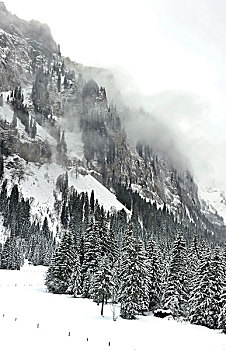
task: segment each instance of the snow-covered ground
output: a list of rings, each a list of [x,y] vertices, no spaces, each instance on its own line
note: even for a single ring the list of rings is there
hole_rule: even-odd
[[[226,350],[226,336],[217,331],[210,330],[203,327],[180,323],[172,320],[162,319],[151,316],[141,316],[136,320],[124,320],[118,317],[116,321],[112,321],[112,313],[110,305],[104,308],[104,317],[100,317],[100,307],[90,300],[72,298],[66,295],[54,295],[46,292],[44,284],[44,277],[46,268],[39,266],[35,267],[25,264],[21,271],[12,271],[0,270],[0,336],[1,348],[5,350],[17,349],[22,350],[51,349],[58,350],[81,350],[85,349],[100,350],[110,349],[119,350],[146,350],[150,349],[163,350]],[[115,309],[118,316],[119,309]]]
[[[67,169],[59,164],[53,163],[41,165],[41,166],[34,163],[27,163],[23,161],[24,176],[18,181],[12,181],[17,183],[25,198],[33,198],[32,207],[32,213],[36,214],[38,210],[44,211],[47,206],[49,210],[53,210],[54,204],[54,200],[53,191],[56,190],[56,181],[59,176],[66,173]],[[104,206],[105,210],[109,210],[113,208],[120,210],[124,208],[128,213],[128,210],[117,200],[115,195],[111,192],[92,176],[89,174],[85,175],[77,174],[75,169],[68,170],[68,183],[69,187],[72,186],[79,192],[86,192],[90,195],[92,190],[94,190],[95,199],[98,199],[99,204]],[[15,170],[10,168],[5,170],[5,175],[7,179],[12,179]],[[8,161],[14,161],[9,156]]]

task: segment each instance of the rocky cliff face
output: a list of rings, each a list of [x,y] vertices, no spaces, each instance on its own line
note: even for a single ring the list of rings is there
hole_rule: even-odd
[[[52,55],[58,51],[57,45],[53,39],[49,28],[47,25],[34,21],[27,22],[8,12],[3,2],[0,2],[0,87],[1,91],[9,90],[17,85],[22,84],[24,85],[32,81],[34,73],[38,66],[44,63],[45,60],[51,59]]]
[[[41,44],[41,49],[47,53],[49,51],[50,53],[57,52],[58,48],[51,34],[50,28],[46,25],[34,20],[28,22],[19,18],[15,15],[12,15],[6,8],[4,3],[0,1],[0,17],[1,29],[12,35],[16,35],[21,38],[26,38],[27,41],[31,43],[32,46],[35,46],[35,41],[37,44]]]
[[[128,138],[124,125],[123,118],[127,118],[129,113],[125,108],[122,119],[122,112],[115,107],[110,105],[105,88],[101,87],[92,79],[98,76],[99,69],[84,67],[62,58],[47,26],[34,21],[28,22],[19,19],[8,12],[3,3],[0,3],[0,91],[2,95],[2,105],[0,109],[0,136],[7,163],[7,153],[11,155],[17,155],[22,164],[31,162],[40,166],[47,163],[63,166],[65,170],[71,171],[76,169],[76,173],[85,174],[91,174],[110,191],[132,212],[136,206],[132,193],[135,193],[146,202],[153,204],[160,208],[165,208],[177,221],[193,228],[224,235],[224,223],[220,216],[216,213],[209,215],[208,210],[204,210],[200,203],[197,187],[190,173],[179,171],[172,165],[170,161],[152,151],[152,146],[140,142],[135,145]],[[110,74],[107,70],[106,77]],[[139,213],[143,210],[139,208]]]

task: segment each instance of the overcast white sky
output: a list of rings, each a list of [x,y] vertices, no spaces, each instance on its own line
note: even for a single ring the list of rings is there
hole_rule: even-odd
[[[65,0],[60,2],[44,0],[35,1],[25,0],[4,0],[8,10],[27,20],[36,19],[49,25],[55,39],[61,46],[62,54],[78,62],[90,65],[106,66],[111,65],[120,65],[133,77],[142,94],[150,96],[150,108],[174,129],[175,141],[190,160],[196,179],[206,185],[215,185],[226,190],[226,84],[226,0],[101,0]]]

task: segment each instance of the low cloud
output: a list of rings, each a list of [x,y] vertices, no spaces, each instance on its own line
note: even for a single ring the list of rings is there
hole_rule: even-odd
[[[224,114],[224,107],[221,100],[213,101],[215,96],[219,96],[215,93],[211,94],[212,100],[202,97],[190,91],[164,91],[148,96],[143,95],[137,87],[133,78],[122,68],[118,66],[110,67],[113,74],[98,75],[98,83],[107,87],[108,100],[116,104],[121,115],[124,121],[124,125],[130,138],[134,143],[139,140],[149,144],[155,152],[160,153],[171,160],[174,166],[181,170],[189,170],[194,176],[199,185],[206,187],[216,186],[226,191],[226,186],[224,181],[222,181],[222,177],[226,178],[226,161],[225,153],[226,143],[224,135],[224,121],[222,117]]]

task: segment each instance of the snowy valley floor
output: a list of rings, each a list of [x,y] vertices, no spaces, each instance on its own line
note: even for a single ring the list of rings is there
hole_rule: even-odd
[[[165,349],[170,350],[226,350],[226,336],[217,331],[213,331],[202,327],[179,323],[173,320],[159,319],[151,316],[141,317],[133,321],[129,321],[118,318],[114,323],[112,319],[112,311],[110,306],[105,306],[105,317],[100,317],[100,307],[91,301],[83,299],[75,299],[65,295],[54,295],[47,293],[43,283],[44,279],[45,268],[26,265],[21,271],[12,271],[0,270],[0,343],[1,349],[8,350],[34,350],[38,349],[49,350],[81,350],[85,349],[100,350],[108,349],[121,350],[146,350],[150,349],[161,350]]]

